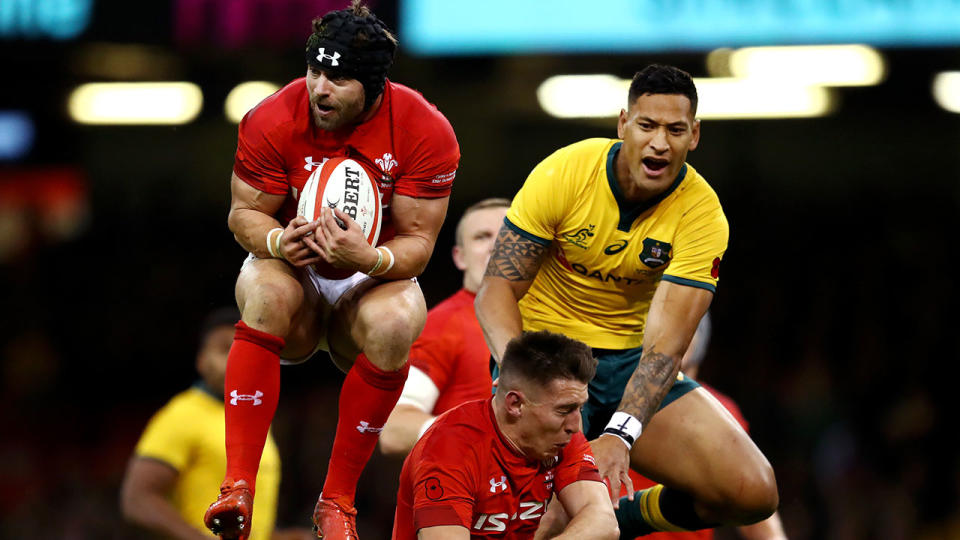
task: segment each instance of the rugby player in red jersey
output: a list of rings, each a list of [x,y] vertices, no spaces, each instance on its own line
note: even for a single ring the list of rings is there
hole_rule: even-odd
[[[489,397],[492,383],[488,349],[474,311],[474,299],[494,245],[494,241],[510,204],[509,199],[492,198],[479,201],[466,209],[457,225],[452,256],[457,267],[464,272],[462,289],[428,311],[426,326],[410,351],[410,371],[401,396],[380,437],[380,448],[386,454],[406,455],[420,436],[440,414],[464,402]]]
[[[502,361],[498,386],[492,398],[468,402],[441,415],[415,445],[402,468],[393,535],[394,540],[507,538],[520,540],[532,538],[553,494],[571,519],[558,538],[583,539],[616,539],[619,533],[613,511],[586,439],[580,431],[580,409],[587,400],[587,386],[597,367],[589,346],[558,334],[543,331],[520,335],[507,345]]]
[[[231,184],[232,199],[228,223],[238,242],[250,253],[236,282],[236,297],[242,313],[228,361],[225,386],[227,471],[218,500],[206,511],[205,524],[223,538],[245,538],[252,516],[255,479],[263,445],[278,402],[281,358],[296,364],[324,348],[347,374],[340,393],[338,427],[325,482],[313,515],[320,539],[356,539],[354,499],[357,481],[376,444],[378,434],[397,400],[406,378],[408,350],[424,325],[427,307],[415,278],[426,266],[444,218],[460,151],[452,127],[442,114],[416,91],[385,79],[398,45],[393,35],[375,15],[355,0],[350,7],[315,19],[306,48],[307,76],[295,80],[251,110],[241,122]],[[358,225],[341,212],[324,211],[313,223],[295,215],[299,193],[312,171],[330,157],[347,156],[362,163],[378,182],[384,214],[378,248],[368,245]],[[344,280],[324,277],[312,267],[316,263],[346,273]],[[345,230],[337,226],[337,217],[347,224]]]

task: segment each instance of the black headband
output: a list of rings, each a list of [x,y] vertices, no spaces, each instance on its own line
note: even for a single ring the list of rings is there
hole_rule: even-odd
[[[309,37],[306,47],[306,60],[309,65],[317,69],[341,74],[358,80],[363,85],[365,92],[365,108],[369,107],[383,91],[387,72],[392,64],[397,43],[389,37],[389,31],[384,24],[371,13],[364,17],[353,14],[350,9],[327,13],[320,22],[319,29]]]

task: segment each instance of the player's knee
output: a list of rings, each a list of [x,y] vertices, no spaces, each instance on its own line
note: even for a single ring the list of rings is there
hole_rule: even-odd
[[[739,520],[743,523],[754,523],[767,518],[775,512],[779,504],[779,497],[774,472],[769,463],[764,459],[762,463],[758,464],[750,471],[745,473],[743,480],[736,498],[736,504]]]
[[[366,341],[394,345],[400,349],[408,349],[422,330],[423,322],[403,301],[372,313],[367,314],[366,318],[363,322],[366,333]]]
[[[303,302],[304,296],[303,290],[299,285],[282,282],[270,282],[261,280],[249,284],[244,292],[243,319],[247,324],[274,334],[284,336],[288,333],[290,321],[297,312]]]

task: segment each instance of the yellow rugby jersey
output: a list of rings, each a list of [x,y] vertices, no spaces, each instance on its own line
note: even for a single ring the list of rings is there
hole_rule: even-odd
[[[551,248],[527,294],[519,302],[525,331],[548,330],[568,335],[596,348],[625,349],[642,345],[645,320],[653,296],[660,279],[714,291],[718,280],[720,261],[727,246],[729,230],[718,197],[706,181],[687,163],[668,190],[651,200],[636,204],[625,201],[615,175],[614,159],[622,142],[616,139],[588,139],[558,150],[535,167],[513,201],[505,220],[506,225],[526,238]]]
[[[222,400],[198,387],[193,387],[175,396],[152,417],[138,443],[135,452],[137,456],[160,460],[174,467],[179,473],[171,501],[185,521],[202,531],[208,532],[203,522],[203,516],[207,508],[219,496],[219,487],[226,472],[224,404]],[[269,540],[274,529],[281,471],[279,452],[271,433],[266,442],[257,477],[254,510],[250,540]]]

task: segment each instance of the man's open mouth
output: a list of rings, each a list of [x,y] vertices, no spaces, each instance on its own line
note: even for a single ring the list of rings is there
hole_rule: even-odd
[[[647,169],[652,172],[658,173],[665,169],[669,164],[669,160],[660,158],[652,157],[647,157],[642,159],[642,162]]]

